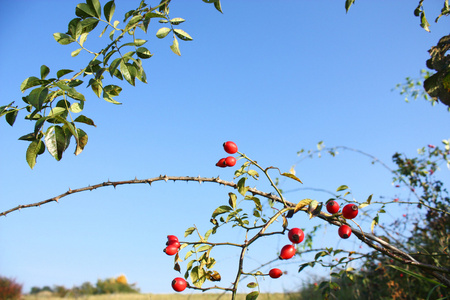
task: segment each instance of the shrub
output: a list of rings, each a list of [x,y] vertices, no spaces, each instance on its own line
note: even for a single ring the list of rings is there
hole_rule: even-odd
[[[17,283],[14,279],[12,279],[4,277],[0,277],[0,299],[5,300],[11,300],[20,299],[21,297],[22,289],[22,285]]]

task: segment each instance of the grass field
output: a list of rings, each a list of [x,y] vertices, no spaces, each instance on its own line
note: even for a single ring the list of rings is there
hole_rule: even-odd
[[[66,299],[95,300],[189,300],[219,300],[217,299],[225,300],[231,298],[230,294],[112,294],[108,295],[85,296],[76,298],[71,298],[67,297],[63,298],[54,297],[47,295],[45,296],[25,295],[23,299],[26,300],[62,300]],[[258,300],[289,300],[298,299],[294,295],[281,294],[261,294],[258,298]],[[245,300],[246,294],[241,294],[236,298],[240,300]]]

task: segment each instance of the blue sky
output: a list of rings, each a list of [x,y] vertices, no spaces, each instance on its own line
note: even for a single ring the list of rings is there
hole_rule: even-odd
[[[343,1],[284,1],[275,5],[273,1],[223,1],[224,15],[201,1],[172,1],[171,17],[184,17],[187,21],[180,26],[194,38],[193,42],[180,42],[182,57],[175,56],[169,48],[171,37],[159,41],[154,35],[162,25],[156,22],[150,24],[147,47],[155,55],[144,63],[149,84],[137,83],[136,87],[115,81],[124,88],[118,100],[124,105],[116,106],[99,99],[88,88],[84,114],[95,120],[97,128],[85,128],[90,141],[81,155],[73,156],[73,144],[59,163],[47,153],[39,157],[35,168],[31,171],[24,159],[27,143],[16,139],[34,128],[20,114],[14,128],[0,121],[2,159],[0,178],[0,210],[53,197],[68,190],[106,181],[155,177],[159,175],[220,177],[227,180],[233,180],[233,169],[219,169],[213,165],[223,156],[222,143],[228,140],[236,141],[239,149],[265,166],[276,166],[287,172],[298,160],[296,152],[302,148],[314,149],[317,142],[324,141],[327,146],[343,145],[368,152],[389,163],[394,151],[415,155],[417,148],[449,139],[450,117],[444,105],[432,106],[424,101],[407,102],[392,88],[408,76],[417,77],[429,56],[427,50],[448,32],[449,21],[444,18],[438,24],[432,23],[431,33],[424,32],[414,14],[415,1],[358,1],[346,15]],[[171,293],[170,282],[177,274],[172,268],[172,258],[162,253],[167,233],[182,236],[184,230],[194,224],[204,232],[210,228],[209,218],[215,208],[227,202],[228,189],[210,184],[160,182],[151,186],[121,186],[77,194],[38,208],[25,209],[0,219],[0,275],[17,278],[27,292],[32,286],[61,285],[68,287],[124,274],[144,292]],[[22,1],[4,1],[0,16],[1,61],[0,86],[2,103],[21,102],[20,83],[29,76],[38,76],[41,64],[47,65],[53,74],[60,69],[82,69],[90,57],[84,53],[73,59],[69,54],[77,47],[60,45],[53,40],[53,32],[66,32],[78,1]],[[407,192],[394,189],[390,183],[391,176],[379,166],[372,166],[369,160],[351,153],[342,153],[339,157],[306,160],[296,166],[297,176],[305,183],[301,187],[334,190],[343,183],[350,186],[356,199],[363,201],[369,194],[407,197]],[[295,272],[302,259],[283,266],[290,273],[278,280],[264,280],[261,285],[263,291],[291,290],[321,272],[309,270],[299,275]],[[248,269],[276,257],[276,252],[288,241],[286,236],[264,239],[249,250]],[[214,257],[225,283],[234,279],[237,253],[220,249]],[[326,228],[316,240],[318,246],[357,248],[361,245],[355,240],[342,241],[336,238],[336,228]],[[285,194],[292,203],[307,197],[326,202],[328,195],[305,190]],[[123,21],[123,13],[138,5],[139,1],[118,0],[114,18]],[[307,230],[320,223],[304,215],[293,218],[291,225]],[[229,240],[242,241],[243,231],[228,230],[213,238],[218,241]],[[99,40],[97,31],[88,38],[86,46],[98,51],[107,40],[106,36]],[[439,14],[442,2],[424,3],[430,22]],[[300,188],[295,182],[281,181],[285,191]],[[261,179],[257,187],[270,190]],[[443,176],[448,178],[448,169],[442,168]],[[399,208],[390,215],[401,214]]]

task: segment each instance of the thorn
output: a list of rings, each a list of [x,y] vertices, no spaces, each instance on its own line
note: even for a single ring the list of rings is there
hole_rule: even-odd
[[[133,180],[137,181],[138,180],[136,176],[135,175],[135,179]]]
[[[168,180],[168,176],[166,175],[164,175],[164,179],[166,183]]]

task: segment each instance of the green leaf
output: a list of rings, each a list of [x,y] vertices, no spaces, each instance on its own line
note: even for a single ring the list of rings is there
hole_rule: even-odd
[[[31,105],[40,110],[48,94],[48,88],[44,87],[40,87],[32,90],[28,96],[28,100]]]
[[[348,11],[352,5],[353,3],[354,5],[355,0],[346,0],[345,5],[346,12],[348,12]]]
[[[70,36],[66,34],[62,33],[54,33],[53,36],[55,40],[59,43],[63,45],[67,45],[73,43],[75,40]]]
[[[46,65],[42,65],[40,69],[41,80],[42,79],[43,81],[48,74],[49,74],[50,70]]]
[[[246,179],[247,178],[243,177],[238,181],[237,186],[238,191],[241,195],[245,196],[246,192],[247,194],[248,189],[249,188],[245,186],[245,183]]]
[[[33,87],[34,86],[40,85],[45,82],[45,81],[33,76],[26,78],[21,84],[20,89],[23,93],[26,89]]]
[[[337,192],[342,191],[348,189],[348,186],[344,185],[342,185],[338,187],[336,191]]]
[[[105,4],[103,10],[104,8],[104,13],[105,17],[108,22],[111,22],[111,20],[113,16],[115,9],[115,3],[114,1],[110,1]]]
[[[86,0],[86,2],[89,6],[93,12],[94,12],[96,17],[99,18],[101,17],[101,5],[99,1],[100,0]]]
[[[115,85],[108,85],[104,87],[104,92],[108,93],[110,95],[116,97],[114,96],[119,96],[119,95],[122,90],[123,89],[119,86]]]
[[[165,37],[171,32],[171,29],[166,27],[163,27],[161,28],[157,31],[156,36],[160,39],[164,38]]]
[[[75,155],[79,155],[82,152],[88,141],[88,135],[82,130],[78,128],[76,128],[78,136],[76,148],[75,153]]]
[[[75,122],[82,123],[96,127],[96,126],[93,121],[93,120],[83,115],[81,115],[77,117],[74,121]]]
[[[126,31],[128,30],[141,20],[142,20],[143,16],[139,14],[134,16],[133,16],[127,24],[124,30]]]
[[[14,109],[15,110],[10,110],[5,114],[5,118],[7,122],[10,126],[14,126],[13,125],[16,119],[18,112],[18,110]]]
[[[258,298],[259,294],[259,292],[258,291],[254,291],[246,295],[246,300],[256,300]]]
[[[62,69],[58,71],[57,72],[57,77],[58,79],[65,75],[70,73],[74,71],[73,70],[67,69]]]
[[[208,250],[213,246],[209,245],[204,245],[200,247],[197,249],[197,252],[203,252]]]
[[[180,29],[175,29],[173,30],[176,36],[182,40],[187,41],[191,41],[193,40],[191,36],[187,33],[184,31]]]
[[[229,195],[229,202],[230,206],[234,209],[236,208],[236,202],[237,198],[235,194],[230,192],[228,195]]]
[[[52,109],[48,115],[48,117],[52,117],[53,118],[66,112],[67,111],[66,108],[60,107],[56,107]]]
[[[153,56],[153,54],[151,54],[151,53],[147,48],[143,47],[139,47],[136,52],[136,53],[138,57],[143,59],[147,59]]]
[[[76,102],[78,103],[74,103],[70,106],[69,110],[74,113],[79,113],[83,110],[84,106],[84,102]]]
[[[223,13],[221,6],[220,0],[218,0],[214,2],[214,5],[217,10],[222,13]]]
[[[170,48],[176,55],[181,56],[181,54],[179,48],[179,44],[175,36],[174,37],[173,43],[170,47]]]
[[[144,45],[147,41],[148,40],[140,39],[134,39],[134,45],[138,47]]]
[[[108,102],[118,105],[122,104],[121,103],[113,99],[111,95],[105,92],[103,92],[103,99]]]
[[[65,135],[63,130],[60,126],[56,125],[53,125],[48,128],[45,134],[45,143],[47,148],[50,153],[57,161],[61,160],[63,152],[65,148]]]
[[[259,285],[255,282],[251,282],[247,284],[247,287],[250,288],[255,288]]]
[[[195,227],[191,227],[187,229],[184,234],[184,237],[186,237],[190,235],[195,231]]]
[[[178,25],[186,21],[184,20],[186,19],[180,18],[174,18],[170,20],[170,23],[173,25]]]
[[[217,208],[216,209],[213,213],[212,216],[212,218],[214,218],[218,215],[231,211],[233,209],[229,206],[224,205],[222,206],[221,206]]]
[[[40,140],[35,140],[30,143],[30,144],[27,149],[26,154],[26,160],[31,169],[33,169],[36,163],[37,157],[38,155],[43,153],[44,150],[45,152],[45,147],[44,143]]]
[[[133,77],[132,79],[131,73],[126,63],[122,60],[120,62],[120,69],[121,73],[126,80],[133,86],[135,85],[134,82]]]
[[[89,17],[94,17],[96,16],[96,12],[93,11],[89,5],[84,3],[81,3],[76,6],[76,12],[75,10],[76,15],[83,19]]]
[[[94,93],[100,98],[100,96],[102,92],[103,88],[102,87],[102,82],[98,80],[93,79],[91,78],[89,82],[89,84]]]
[[[427,20],[425,14],[425,13],[423,10],[421,13],[421,22],[420,26],[426,30],[427,32],[431,32],[430,31],[429,27],[430,25]]]
[[[165,15],[164,14],[157,11],[149,11],[149,12],[145,14],[144,18],[146,19],[155,18],[165,18]]]
[[[78,48],[80,49],[74,50],[75,51],[71,52],[71,56],[74,57],[75,57],[81,52],[82,48]]]
[[[79,23],[81,27],[81,32],[85,34],[87,34],[93,30],[95,29],[99,22],[100,21],[94,18],[87,18],[83,20],[79,22]],[[85,37],[84,39],[86,39]],[[81,44],[83,44],[82,42]]]

